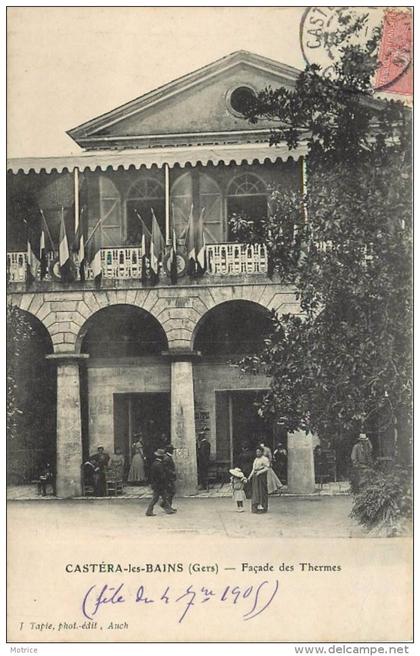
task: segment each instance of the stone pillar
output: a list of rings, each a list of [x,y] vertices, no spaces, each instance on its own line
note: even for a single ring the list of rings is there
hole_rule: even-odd
[[[311,433],[307,434],[303,431],[297,431],[288,434],[288,463],[287,467],[288,485],[288,492],[303,495],[313,493],[315,489],[314,459],[313,454],[313,438]]]
[[[90,357],[86,354],[62,353],[45,356],[50,360],[54,360],[57,366],[57,426],[56,449],[57,453],[56,472],[57,497],[73,497],[81,494],[81,475],[82,453],[81,422],[81,407],[79,369],[80,361]]]
[[[177,492],[186,495],[196,494],[197,490],[196,436],[195,429],[193,374],[192,353],[172,355],[171,370],[171,441],[174,448],[174,457],[177,473]]]

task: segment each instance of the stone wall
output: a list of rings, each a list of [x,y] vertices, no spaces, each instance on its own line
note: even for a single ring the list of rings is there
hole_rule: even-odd
[[[95,290],[91,282],[77,286],[43,286],[31,292],[22,291],[9,294],[9,301],[35,316],[49,331],[55,354],[48,356],[55,359],[59,382],[65,376],[72,381],[71,390],[73,395],[69,404],[67,386],[57,384],[57,488],[60,496],[76,496],[81,490],[80,466],[82,462],[81,424],[83,412],[80,396],[79,363],[82,368],[87,367],[89,452],[100,443],[112,452],[114,444],[114,412],[113,397],[114,393],[171,392],[171,434],[179,481],[179,490],[186,494],[194,494],[196,490],[195,423],[195,410],[208,413],[210,436],[215,454],[215,390],[236,389],[265,389],[268,381],[253,376],[251,381],[227,364],[200,363],[199,354],[194,354],[194,342],[197,331],[208,311],[222,303],[236,300],[253,302],[269,310],[274,309],[281,313],[296,313],[299,309],[293,288],[266,280],[250,281],[238,276],[238,281],[201,284],[197,283],[172,286],[160,285],[154,288],[141,288],[133,281],[119,281],[118,286]],[[89,328],[89,319],[102,309],[121,304],[139,307],[151,314],[161,325],[167,337],[169,353],[167,363],[161,355],[153,362],[102,365],[81,352],[83,339]]]

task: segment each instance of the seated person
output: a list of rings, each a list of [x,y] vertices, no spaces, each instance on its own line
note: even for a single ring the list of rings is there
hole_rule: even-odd
[[[89,462],[94,465],[93,479],[94,483],[95,493],[96,496],[105,496],[106,492],[106,471],[110,457],[102,445],[97,447],[97,452],[89,457]]]
[[[52,489],[52,494],[55,495],[55,478],[54,473],[50,464],[46,463],[41,469],[41,472],[39,478],[39,488],[42,496],[46,496],[47,492],[47,484],[51,485]]]

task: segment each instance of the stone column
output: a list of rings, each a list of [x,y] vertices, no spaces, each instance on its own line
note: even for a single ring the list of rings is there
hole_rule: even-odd
[[[288,463],[287,468],[288,492],[303,495],[313,493],[315,489],[314,458],[313,455],[313,439],[311,433],[307,434],[303,431],[296,431],[288,434]]]
[[[193,366],[192,361],[194,354],[190,352],[182,354],[170,354],[172,358],[171,365],[171,441],[174,448],[174,457],[177,473],[177,492],[186,495],[196,494],[197,490],[196,434],[195,427],[193,376]]]
[[[57,432],[56,443],[57,458],[56,467],[56,480],[57,496],[66,498],[81,495],[81,488],[82,441],[81,434],[81,407],[79,369],[80,362],[90,357],[86,354],[77,354],[73,353],[65,354],[58,353],[46,356],[50,360],[54,361],[57,366]]]

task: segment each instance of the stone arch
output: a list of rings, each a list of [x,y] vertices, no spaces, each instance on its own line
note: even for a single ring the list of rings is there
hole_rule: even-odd
[[[137,340],[137,332],[140,328],[141,322],[144,322],[142,327],[148,343],[150,352],[155,353],[168,349],[168,337],[162,325],[154,315],[139,305],[124,303],[114,303],[101,308],[92,313],[83,324],[78,332],[75,342],[75,349],[76,353],[86,352],[86,344],[89,344],[89,330],[92,334],[104,332],[105,337],[108,333],[110,344],[116,336],[122,335],[125,342],[125,346],[129,355],[130,349],[135,349],[135,345],[139,346],[143,343],[141,339]],[[118,323],[121,319],[125,319],[121,327]],[[126,332],[121,331],[122,326],[126,327]],[[91,343],[89,348],[94,348]]]
[[[101,309],[118,304],[131,305],[144,309],[156,318],[154,307],[159,299],[155,289],[119,289],[115,290],[107,289],[100,290],[67,290],[45,293],[21,293],[9,295],[9,302],[30,313],[37,317],[49,332],[56,353],[80,352],[80,341],[78,337],[86,321],[95,313]],[[160,319],[156,319],[161,323]]]
[[[269,312],[273,310],[280,313],[285,313],[300,314],[299,304],[296,300],[294,290],[290,288],[286,289],[270,284],[265,284],[261,285],[242,285],[227,287],[215,287],[210,290],[205,290],[195,302],[193,305],[193,311],[190,312],[189,317],[194,326],[193,330],[189,333],[190,341],[190,348],[194,348],[195,337],[199,326],[206,314],[218,305],[228,302],[245,301],[260,307],[262,312]]]
[[[53,346],[54,344],[53,336],[55,332],[50,329],[52,322],[47,320],[50,311],[50,304],[45,302],[43,294],[31,292],[25,292],[27,293],[13,294],[8,297],[9,304],[14,305],[41,323],[48,333],[51,339]]]
[[[214,353],[220,354],[225,353],[243,353],[254,350],[251,345],[263,339],[264,334],[268,334],[271,326],[270,313],[267,308],[254,301],[238,299],[236,300],[227,300],[214,306],[204,313],[196,325],[192,335],[192,346],[195,350],[202,351],[204,355],[210,355],[214,345]]]

